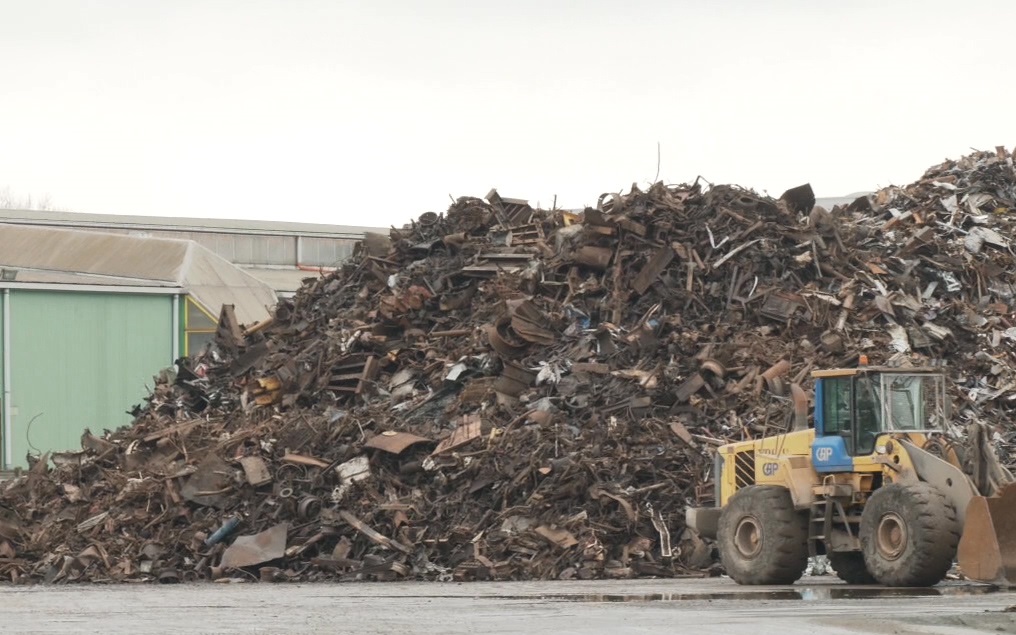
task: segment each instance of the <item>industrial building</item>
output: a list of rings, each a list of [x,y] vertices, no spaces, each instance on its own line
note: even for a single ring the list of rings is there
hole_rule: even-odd
[[[289,297],[299,288],[303,279],[317,275],[349,257],[356,242],[368,232],[388,233],[388,229],[355,226],[289,222],[156,217],[27,210],[0,210],[0,223],[36,227],[67,228],[135,236],[192,240],[272,287],[280,297]]]
[[[197,351],[212,340],[222,305],[232,304],[240,323],[251,324],[267,318],[278,297],[292,295],[305,277],[318,275],[346,258],[366,228],[341,228],[303,224],[129,217],[51,212],[1,210],[0,219],[0,470],[26,466],[26,455],[77,448],[85,428],[97,433],[131,423],[128,411],[148,394],[155,376],[177,358]]]
[[[97,433],[131,423],[128,411],[148,394],[153,377],[179,357],[198,351],[212,340],[222,304],[232,304],[240,323],[251,324],[266,318],[278,297],[291,297],[305,278],[320,275],[347,258],[366,232],[386,229],[303,223],[128,216],[29,210],[0,210],[0,449],[0,471],[26,465],[26,455],[77,448],[85,428]]]

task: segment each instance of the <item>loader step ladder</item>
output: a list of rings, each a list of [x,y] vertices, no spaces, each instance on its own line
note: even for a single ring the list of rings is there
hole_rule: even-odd
[[[808,548],[810,557],[817,557],[818,553],[818,545],[822,543],[824,553],[828,554],[832,550],[831,537],[835,522],[838,529],[841,525],[850,539],[854,537],[850,526],[850,522],[858,522],[858,518],[848,516],[840,499],[850,497],[853,489],[848,486],[832,484],[827,481],[823,485],[813,488],[815,498],[809,509],[809,525]]]

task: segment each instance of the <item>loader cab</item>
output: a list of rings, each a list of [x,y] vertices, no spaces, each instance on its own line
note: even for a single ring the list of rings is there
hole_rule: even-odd
[[[949,400],[946,395],[944,374],[931,369],[868,367],[815,371],[812,375],[815,379],[815,439],[812,449],[813,463],[817,472],[849,471],[853,469],[853,457],[870,455],[875,452],[876,441],[881,434],[896,432],[947,432]]]

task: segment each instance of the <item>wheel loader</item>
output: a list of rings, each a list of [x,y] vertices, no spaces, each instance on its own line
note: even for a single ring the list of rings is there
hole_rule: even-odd
[[[849,583],[907,587],[933,586],[942,580],[955,562],[964,576],[974,581],[1007,586],[1016,585],[1016,490],[1012,475],[1000,464],[990,445],[990,431],[981,423],[958,428],[951,419],[945,374],[935,367],[909,368],[866,366],[814,371],[813,423],[808,418],[809,398],[797,384],[790,387],[793,410],[781,432],[753,440],[719,446],[712,471],[716,507],[687,508],[686,523],[701,535],[715,539],[726,574],[742,585],[792,584],[803,575],[810,557],[825,555],[840,578]]]

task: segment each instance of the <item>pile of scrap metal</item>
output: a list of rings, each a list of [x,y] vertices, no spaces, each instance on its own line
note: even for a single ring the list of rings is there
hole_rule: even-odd
[[[710,447],[786,428],[792,388],[807,387],[811,368],[854,365],[863,353],[874,363],[931,364],[944,359],[956,385],[957,427],[977,419],[996,423],[994,445],[1011,465],[1016,389],[1016,263],[1011,248],[1016,182],[1011,155],[1001,149],[937,166],[911,186],[887,189],[831,211],[817,207],[810,186],[796,187],[775,200],[734,186],[662,185],[601,196],[596,207],[579,212],[539,209],[491,191],[485,199],[461,198],[443,215],[429,213],[387,236],[370,235],[338,272],[308,280],[295,298],[278,304],[270,321],[245,328],[224,308],[215,347],[164,372],[132,426],[100,437],[87,433],[80,451],[49,456],[0,488],[0,578],[16,582],[241,579],[263,580],[526,579],[706,575],[716,572],[710,547],[684,528],[684,507],[709,503]]]

